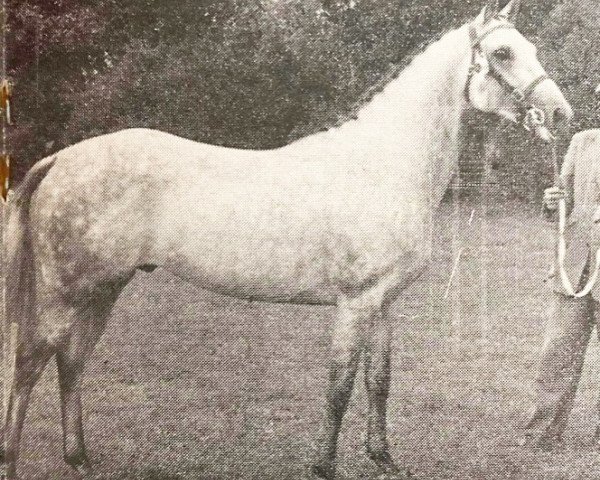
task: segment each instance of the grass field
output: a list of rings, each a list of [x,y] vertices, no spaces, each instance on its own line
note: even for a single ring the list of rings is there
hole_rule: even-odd
[[[332,309],[247,303],[209,295],[159,271],[135,277],[118,303],[108,329],[89,364],[84,397],[86,439],[98,479],[220,479],[303,479],[321,414],[327,369],[328,332]],[[393,382],[389,404],[389,431],[392,455],[421,479],[523,479],[591,479],[600,477],[600,458],[590,442],[596,417],[598,341],[593,341],[563,450],[549,454],[517,447],[517,438],[533,398],[532,383],[546,315],[547,287],[542,282],[549,265],[552,229],[539,215],[516,204],[490,210],[487,215],[487,246],[482,245],[480,204],[467,199],[463,201],[458,240],[452,241],[451,205],[447,204],[439,211],[434,266],[393,308],[397,319],[393,347]],[[37,386],[24,433],[21,472],[23,479],[76,479],[62,463],[56,371],[52,363]],[[339,449],[338,479],[376,478],[376,471],[363,454],[366,402],[361,375],[345,421]],[[443,299],[458,248],[463,248],[460,273]]]

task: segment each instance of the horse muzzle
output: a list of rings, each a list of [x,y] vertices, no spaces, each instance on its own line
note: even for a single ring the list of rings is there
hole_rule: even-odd
[[[568,129],[573,116],[573,110],[554,81],[550,80],[539,86],[532,95],[530,105],[527,109],[523,120],[523,124],[526,129],[532,131],[538,138],[547,143],[553,141],[556,135],[559,135]]]

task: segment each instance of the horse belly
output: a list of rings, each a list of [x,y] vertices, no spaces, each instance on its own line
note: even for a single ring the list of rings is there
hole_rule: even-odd
[[[337,296],[334,288],[330,285],[327,273],[327,256],[322,247],[323,230],[318,214],[302,207],[296,208],[291,203],[257,195],[252,198],[234,194],[230,188],[227,194],[206,196],[206,192],[195,195],[196,203],[203,194],[202,208],[185,211],[165,208],[162,222],[167,223],[157,244],[161,259],[158,263],[171,272],[209,290],[241,298],[275,302],[331,304]]]
[[[261,301],[290,303],[331,304],[335,302],[336,293],[323,273],[323,258],[317,258],[312,252],[283,245],[265,245],[254,248],[250,246],[247,238],[237,241],[230,237],[225,241],[211,243],[199,240],[193,249],[183,248],[170,254],[170,258],[163,264],[166,270],[201,287],[214,292],[239,298]]]

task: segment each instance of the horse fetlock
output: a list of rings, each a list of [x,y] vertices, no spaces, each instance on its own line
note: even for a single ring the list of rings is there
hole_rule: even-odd
[[[383,458],[385,455],[391,458],[389,453],[387,441],[386,441],[385,437],[380,434],[369,433],[367,438],[366,447],[366,452],[370,459]]]

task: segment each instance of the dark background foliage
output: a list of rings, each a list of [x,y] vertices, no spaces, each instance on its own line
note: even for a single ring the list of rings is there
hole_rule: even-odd
[[[391,69],[401,68],[426,44],[477,14],[483,3],[478,0],[182,0],[175,2],[163,0],[9,0],[9,74],[15,85],[15,125],[9,133],[17,180],[34,161],[80,139],[128,127],[141,126],[161,129],[198,141],[249,148],[272,148],[340,122],[369,98],[369,93]],[[598,114],[593,89],[598,81],[600,14],[593,0],[564,3],[554,0],[526,0],[519,27],[539,45],[543,62],[567,93],[579,114],[574,124],[577,129],[593,127]],[[544,154],[513,126],[505,126],[501,134],[503,148],[499,168],[504,188],[511,193],[527,192],[531,183],[539,180]],[[483,126],[490,120],[479,116],[471,119],[467,156],[478,156]],[[524,145],[520,150],[510,145]]]

